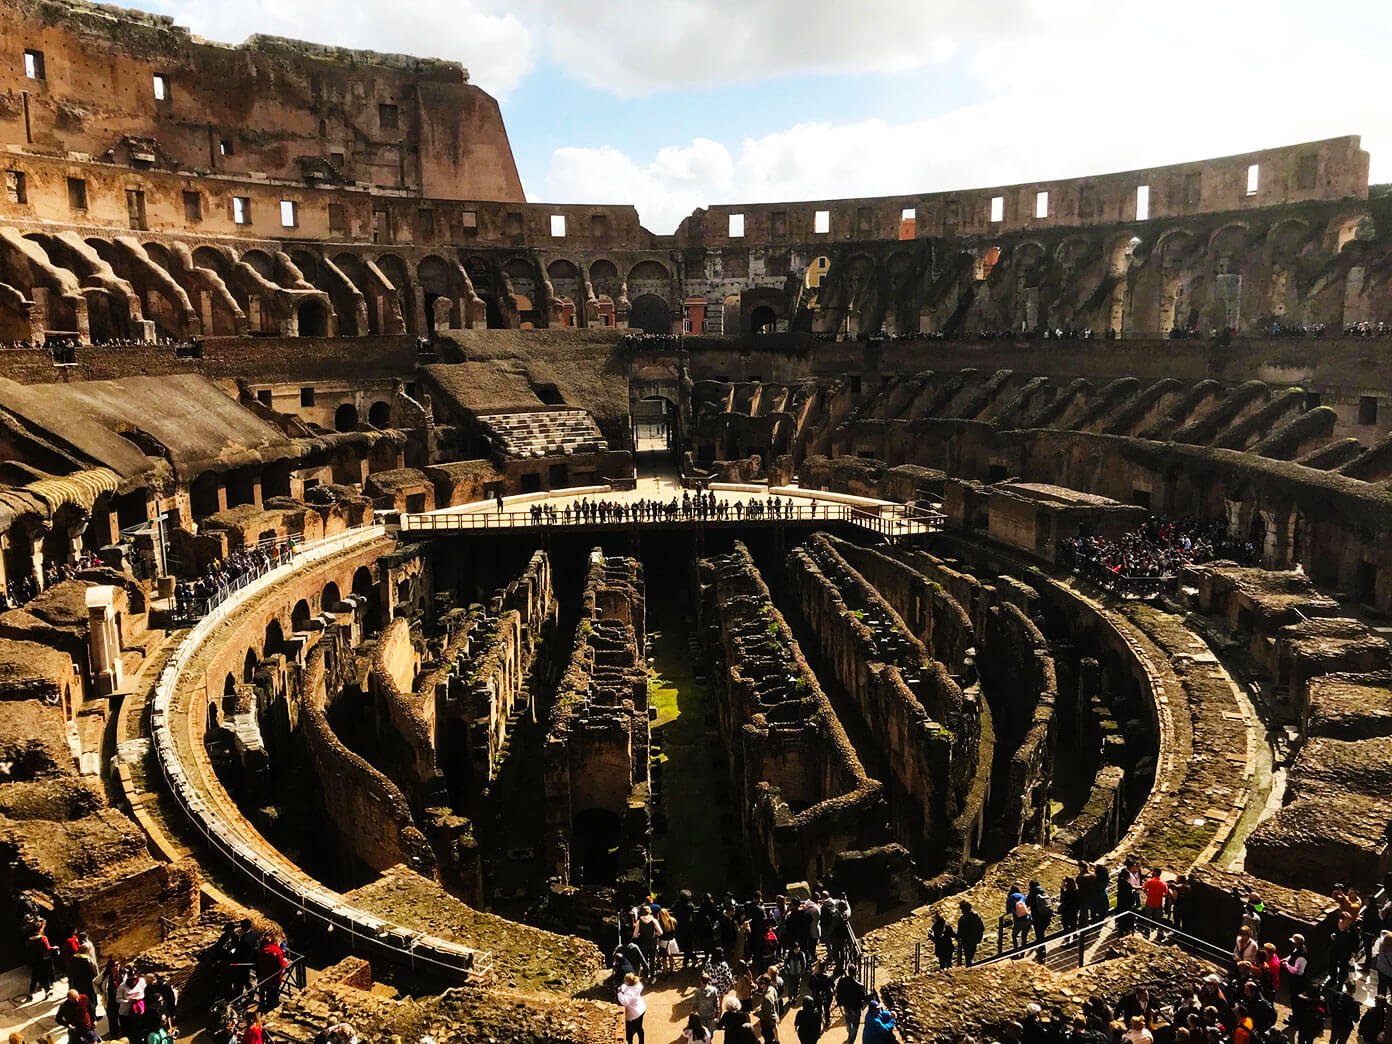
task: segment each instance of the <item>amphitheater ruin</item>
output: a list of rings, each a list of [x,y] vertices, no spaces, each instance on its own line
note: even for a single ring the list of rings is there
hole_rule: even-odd
[[[350,1022],[360,1040],[618,1042],[625,1024],[609,978],[622,910],[648,898],[783,901],[829,893],[850,903],[855,965],[897,1013],[903,1040],[1012,1040],[1012,1024],[1147,987],[1167,1003],[1229,959],[1250,895],[1261,897],[1265,940],[1308,939],[1310,981],[1339,966],[1339,888],[1379,902],[1392,859],[1392,186],[1372,186],[1357,136],[1094,177],[899,197],[710,206],[655,236],[632,208],[526,200],[498,106],[456,63],[255,37],[236,47],[200,40],[168,18],[69,0],[0,0],[0,135],[5,145],[0,228],[0,898],[10,925],[41,916],[54,943],[82,929],[102,956],[174,983],[185,1036],[256,1018],[277,1044]],[[1115,875],[1129,858],[1182,882],[1183,910],[1159,939],[1133,934],[1121,913],[1013,956],[1006,892],[1033,879],[1054,898],[1082,863]],[[219,954],[232,930],[288,940],[290,967],[273,998]],[[967,900],[986,918],[977,967],[937,968],[931,933]],[[697,981],[691,970],[649,983],[649,1034],[679,1038]],[[54,1032],[52,1001],[15,1000],[0,1018],[26,1041]],[[4,935],[5,969],[30,961],[26,928]]]

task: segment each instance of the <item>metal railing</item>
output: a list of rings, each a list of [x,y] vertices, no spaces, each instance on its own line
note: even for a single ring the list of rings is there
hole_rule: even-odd
[[[904,509],[897,505],[874,509],[828,501],[809,504],[786,504],[776,512],[766,505],[751,512],[743,501],[723,503],[724,510],[700,512],[678,509],[641,512],[624,503],[621,510],[580,512],[572,508],[537,512],[526,510],[404,513],[400,516],[402,532],[425,532],[581,528],[655,528],[675,526],[729,526],[842,521],[856,524],[892,538],[940,529],[944,516],[933,512]]]
[[[265,896],[272,896],[329,932],[346,934],[349,951],[362,947],[414,968],[423,967],[466,980],[488,974],[491,969],[487,954],[396,924],[350,905],[342,895],[300,874],[288,861],[267,860],[267,846],[246,839],[223,818],[219,809],[192,784],[179,758],[172,728],[172,709],[179,676],[222,621],[243,602],[299,568],[387,535],[384,527],[376,525],[354,529],[302,547],[294,562],[278,566],[245,585],[196,624],[184,638],[158,678],[150,708],[150,724],[156,760],[169,793],[207,845],[222,855]]]
[[[1067,931],[1058,931],[1039,940],[1034,939],[1032,927],[1029,940],[1018,946],[1005,944],[1011,934],[1013,918],[1008,914],[1001,917],[997,924],[995,953],[975,959],[972,966],[990,965],[1009,960],[1031,960],[1041,963],[1069,962],[1070,967],[1083,967],[1089,963],[1089,954],[1104,938],[1140,934],[1177,947],[1198,958],[1224,967],[1233,962],[1233,954],[1220,946],[1181,930],[1169,921],[1149,917],[1138,910],[1114,910],[1106,916]],[[915,944],[915,973],[924,970],[925,956],[934,954],[931,940]]]

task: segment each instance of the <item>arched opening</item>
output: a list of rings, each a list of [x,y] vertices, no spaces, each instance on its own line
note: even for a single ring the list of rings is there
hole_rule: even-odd
[[[373,402],[369,408],[368,420],[371,425],[378,428],[386,428],[390,426],[390,418],[391,412],[389,402],[378,400]]]
[[[336,612],[342,600],[338,585],[331,581],[323,587],[320,597],[321,612]]]
[[[357,300],[361,296],[366,314],[366,330],[358,329],[356,318],[352,325],[353,335],[379,335],[382,331],[381,316],[372,292],[374,280],[366,266],[358,256],[348,253],[341,253],[333,258],[334,265],[347,282],[342,291],[343,302],[353,304],[352,314],[341,303],[336,306],[339,316],[340,333],[347,333],[343,319],[350,314],[356,316]]]
[[[262,251],[253,249],[245,252],[241,257],[241,261],[249,266],[254,270],[264,279],[270,282],[275,282],[274,274],[275,270],[275,264],[271,257]]]
[[[248,648],[245,655],[243,664],[242,679],[244,682],[249,683],[253,680],[257,666],[259,665],[259,659],[254,648]]]
[[[414,295],[410,277],[405,262],[395,255],[386,254],[377,258],[376,265],[393,286],[406,333],[416,336],[421,334],[414,304]]]
[[[573,839],[571,884],[580,885],[612,885],[618,873],[619,863],[618,855],[621,836],[621,820],[614,813],[601,809],[588,809],[574,816],[572,834]]]
[[[291,618],[292,631],[297,632],[305,630],[312,615],[307,599],[300,599],[292,609]]]
[[[458,313],[458,294],[453,291],[450,269],[444,260],[436,256],[429,256],[418,263],[417,274],[422,290],[427,327],[432,330],[435,328],[437,302],[444,298],[449,301],[448,325],[453,328],[461,326]]]
[[[351,403],[343,403],[336,408],[334,416],[334,425],[336,430],[340,432],[354,431],[358,425],[359,417],[357,408]]]
[[[773,308],[767,305],[760,305],[753,310],[750,317],[750,324],[751,332],[757,334],[773,333],[776,329],[777,321],[777,315]]]
[[[491,267],[485,258],[472,256],[465,260],[464,267],[476,294],[484,302],[486,327],[490,329],[507,329],[507,321],[496,291]]]
[[[230,672],[226,676],[224,681],[223,692],[223,696],[234,696],[237,683],[235,675]]]
[[[263,643],[264,656],[269,657],[282,652],[285,643],[282,626],[278,619],[272,618],[265,628]]]
[[[649,334],[662,334],[671,333],[672,323],[666,301],[654,294],[644,294],[632,301],[629,318],[629,327]]]
[[[324,337],[328,335],[328,313],[321,300],[314,298],[307,298],[299,306],[297,313],[297,325],[299,337]]]
[[[540,297],[540,290],[536,266],[528,260],[521,258],[515,258],[505,263],[504,272],[515,299],[520,324],[530,324],[534,327],[545,327],[547,318]]]

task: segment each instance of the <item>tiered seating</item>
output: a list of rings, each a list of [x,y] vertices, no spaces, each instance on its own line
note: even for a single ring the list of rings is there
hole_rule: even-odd
[[[602,452],[607,449],[607,443],[591,415],[582,410],[553,410],[509,413],[485,416],[482,421],[500,452],[510,457],[527,458]]]

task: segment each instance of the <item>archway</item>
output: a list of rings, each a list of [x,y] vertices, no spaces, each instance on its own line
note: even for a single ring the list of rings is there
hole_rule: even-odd
[[[299,632],[305,630],[312,615],[307,600],[301,598],[292,609],[291,617],[292,631]]]
[[[663,299],[654,294],[645,294],[632,301],[629,316],[629,327],[649,334],[662,334],[671,333],[672,324],[667,304]]]
[[[619,866],[618,852],[621,839],[621,820],[614,813],[601,809],[588,809],[574,816],[572,827],[572,864],[571,883],[579,885],[613,885]]]
[[[320,597],[320,607],[322,612],[336,612],[342,600],[338,585],[331,581],[323,587]]]
[[[297,311],[297,325],[299,337],[324,337],[328,335],[328,314],[322,302],[316,298],[307,298],[300,305]]]
[[[259,664],[259,659],[254,648],[248,648],[244,658],[242,677],[243,682],[249,683],[253,680],[256,669]]]
[[[753,310],[750,317],[751,333],[760,334],[776,332],[777,316],[773,308],[767,305],[760,305]]]
[[[369,408],[368,419],[370,425],[379,428],[386,428],[390,426],[390,404],[382,399],[373,402]]]
[[[358,409],[351,403],[343,403],[336,408],[334,416],[334,425],[336,430],[340,432],[348,432],[356,429],[359,421]]]
[[[284,646],[284,638],[282,626],[278,619],[272,618],[265,628],[263,643],[263,655],[269,657],[281,652]]]
[[[237,683],[235,675],[230,672],[225,677],[223,691],[223,696],[234,696]]]

